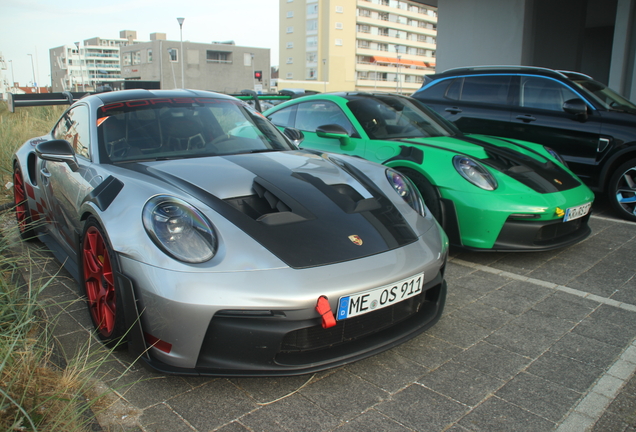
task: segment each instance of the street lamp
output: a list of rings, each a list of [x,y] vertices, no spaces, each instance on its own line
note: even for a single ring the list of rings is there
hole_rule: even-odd
[[[80,66],[80,72],[82,84],[82,91],[86,91],[86,87],[84,81],[83,71],[81,57],[79,46],[80,42],[76,42],[74,43],[77,49]]]
[[[182,55],[181,61],[182,83],[182,88],[185,89],[184,65],[184,63],[185,57],[183,49],[182,27],[185,18],[181,17],[177,18],[180,28],[180,41],[181,57]]]
[[[255,57],[254,53],[250,53],[251,58],[252,70],[253,85],[253,89],[256,91],[255,71],[254,58]]]
[[[36,87],[38,93],[39,93],[39,89],[38,89],[35,77],[35,72],[33,60],[33,55],[31,54],[26,54],[31,57],[32,70],[33,76],[33,86]]]
[[[326,93],[326,81],[327,77],[326,70],[326,59],[322,59],[323,67],[323,77],[324,89],[324,93]]]

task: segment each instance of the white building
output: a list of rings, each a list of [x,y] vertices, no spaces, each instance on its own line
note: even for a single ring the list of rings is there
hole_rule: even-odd
[[[138,43],[136,31],[125,30],[120,32],[120,38],[111,39],[96,37],[84,40],[82,45],[78,42],[50,49],[50,56],[52,91],[59,92],[68,90],[73,91],[94,91],[100,86],[121,81],[120,54],[120,47]]]

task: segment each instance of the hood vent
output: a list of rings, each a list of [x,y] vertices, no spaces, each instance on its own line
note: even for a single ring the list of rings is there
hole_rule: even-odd
[[[297,201],[275,186],[262,178],[256,177],[252,186],[256,194],[248,196],[228,199],[224,200],[233,207],[253,219],[266,225],[282,225],[315,219],[314,215]],[[380,209],[380,203],[374,198],[364,198],[352,187],[346,184],[327,185],[320,179],[305,173],[294,173],[293,176],[313,185],[346,213],[351,214]]]

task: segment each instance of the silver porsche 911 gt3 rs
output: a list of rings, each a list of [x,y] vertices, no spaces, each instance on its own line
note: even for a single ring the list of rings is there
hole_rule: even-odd
[[[21,237],[42,239],[78,280],[99,337],[108,344],[122,341],[151,368],[168,373],[226,375],[290,375],[316,371],[357,360],[394,346],[424,331],[440,318],[446,297],[444,270],[448,253],[448,239],[425,207],[415,187],[400,173],[353,157],[298,150],[289,139],[244,103],[232,97],[209,92],[181,90],[167,91],[128,90],[87,96],[75,102],[62,116],[49,134],[26,142],[14,155],[14,191],[17,216]]]

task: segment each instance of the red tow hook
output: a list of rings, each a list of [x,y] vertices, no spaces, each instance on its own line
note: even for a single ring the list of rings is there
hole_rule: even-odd
[[[323,295],[319,297],[317,302],[316,307],[317,312],[321,315],[322,319],[322,327],[326,329],[332,327],[336,325],[336,321],[333,313],[329,304],[327,297]]]

